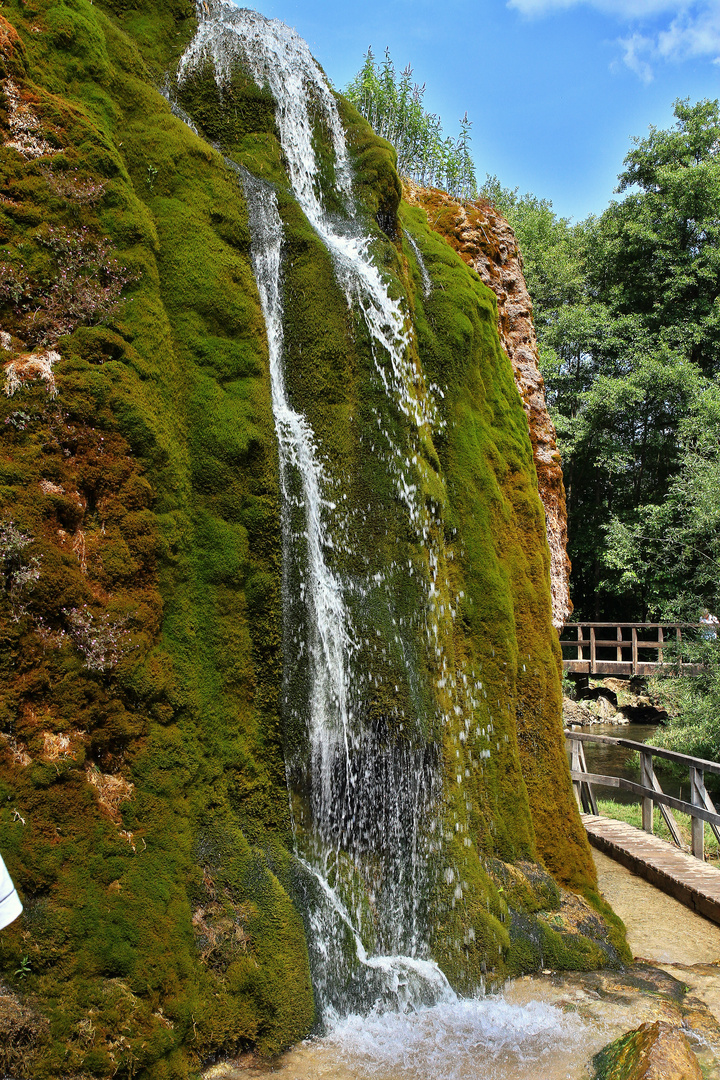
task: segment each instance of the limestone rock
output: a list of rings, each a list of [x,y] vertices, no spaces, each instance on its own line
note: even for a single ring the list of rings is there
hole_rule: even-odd
[[[617,712],[616,706],[608,696],[602,695],[598,697],[596,704],[601,720],[606,723],[613,723]]]
[[[428,223],[446,238],[464,260],[497,295],[498,327],[501,342],[511,362],[517,388],[526,412],[538,480],[538,490],[545,511],[547,536],[551,559],[551,579],[553,623],[558,629],[563,626],[573,609],[569,593],[570,562],[567,553],[567,517],[564,485],[555,429],[547,409],[544,382],[539,370],[538,349],[532,314],[532,304],[524,278],[522,257],[513,231],[502,215],[489,204],[482,202],[457,202],[449,195],[436,189],[419,188],[407,179],[404,183],[404,198],[428,210]]]
[[[565,726],[575,725],[580,726],[589,726],[597,722],[597,718],[593,714],[585,703],[581,701],[573,701],[571,698],[563,697],[563,720]]]
[[[644,1023],[603,1049],[592,1061],[596,1069],[596,1080],[702,1080],[702,1073],[697,1059],[682,1031],[672,1024],[659,1020],[652,1023]]]

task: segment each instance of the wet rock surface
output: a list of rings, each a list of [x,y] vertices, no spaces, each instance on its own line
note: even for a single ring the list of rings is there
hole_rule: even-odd
[[[622,971],[553,974],[543,980],[533,976],[520,979],[506,989],[506,996],[513,1002],[526,1002],[538,996],[576,1014],[587,1025],[589,1058],[615,1046],[615,1051],[603,1058],[596,1058],[594,1067],[596,1080],[693,1080],[703,1074],[707,1080],[720,1078],[720,1024],[715,1010],[711,1008],[708,987],[718,987],[720,973],[715,965],[703,965],[707,985],[700,985],[695,978],[696,967],[675,966],[669,970],[641,961]],[[654,1029],[658,1026],[664,1037],[657,1041],[653,1039],[639,1040],[637,1056],[619,1058],[618,1052],[638,1029]],[[606,1044],[595,1052],[596,1040],[604,1034]],[[644,1047],[649,1053],[640,1054]]]
[[[597,1070],[597,1080],[702,1080],[702,1073],[696,1056],[690,1047],[683,1032],[668,1023],[658,1021],[644,1024],[617,1040],[598,1054],[594,1060]]]

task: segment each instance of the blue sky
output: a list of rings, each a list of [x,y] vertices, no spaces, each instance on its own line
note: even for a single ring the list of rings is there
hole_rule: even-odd
[[[472,135],[479,180],[495,172],[504,184],[551,199],[558,214],[578,218],[602,211],[611,198],[632,135],[645,135],[649,126],[670,127],[675,98],[720,98],[720,0],[363,0],[350,4],[321,0],[258,0],[257,9],[298,29],[337,88],[342,90],[360,66],[368,45],[380,56],[387,45],[399,71],[410,62],[417,82],[426,83],[425,103],[429,110],[440,114],[446,131],[453,134],[466,108],[473,123]]]

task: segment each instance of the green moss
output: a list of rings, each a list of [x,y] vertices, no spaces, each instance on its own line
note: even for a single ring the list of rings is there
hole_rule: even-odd
[[[221,156],[177,119],[152,83],[173,65],[195,26],[190,3],[72,0],[6,0],[2,18],[18,30],[1,62],[21,84],[57,154],[37,162],[3,146],[1,257],[40,278],[54,271],[39,231],[82,226],[107,243],[131,277],[123,303],[101,324],[89,317],[60,341],[56,400],[35,380],[0,402],[2,508],[32,540],[41,574],[19,607],[0,595],[1,848],[23,895],[26,913],[0,939],[0,972],[49,1019],[53,1039],[39,1049],[33,1076],[189,1077],[204,1058],[253,1046],[271,1056],[309,1031],[315,1014],[299,900],[309,888],[292,856],[284,758],[307,734],[281,725],[283,615],[279,483],[263,319],[251,269],[248,219],[237,176]],[[358,636],[357,672],[376,675],[360,696],[362,720],[386,749],[412,742],[442,769],[444,787],[429,896],[434,954],[457,987],[472,992],[485,978],[536,968],[540,953],[558,967],[608,962],[598,943],[553,926],[558,894],[539,860],[559,879],[591,890],[593,880],[570,789],[560,735],[558,649],[550,624],[546,546],[526,423],[497,335],[494,299],[417,210],[401,203],[393,152],[341,98],[339,102],[375,258],[413,317],[417,400],[436,403],[437,423],[414,430],[382,388],[368,331],[337,283],[331,258],[288,192],[269,94],[236,70],[225,94],[204,69],[185,83],[183,103],[231,158],[276,183],[285,236],[286,371],[290,398],[312,423],[345,541],[327,556],[334,570],[364,584],[347,600]],[[392,467],[390,444],[413,466],[426,535],[411,524]],[[111,663],[94,663],[88,641],[77,634],[77,612],[116,632],[121,644]],[[325,185],[334,179],[327,133],[316,117],[314,143]],[[97,197],[81,207],[51,177],[99,184]],[[443,665],[459,680],[471,673],[463,718],[455,716]],[[435,286],[426,299],[404,228],[417,238]],[[358,897],[363,889],[357,869],[340,853],[337,886]],[[17,335],[27,326],[21,311],[6,303],[0,324]],[[368,945],[375,931],[372,903],[360,900]],[[26,953],[32,970],[23,986],[13,974]],[[287,692],[307,694],[301,669]],[[439,587],[437,609],[427,599],[433,574]],[[611,924],[617,951],[623,930]]]

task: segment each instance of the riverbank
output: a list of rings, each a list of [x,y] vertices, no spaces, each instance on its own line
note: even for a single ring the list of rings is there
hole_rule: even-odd
[[[592,1058],[604,1045],[642,1023],[662,1020],[681,1028],[689,1037],[708,1080],[720,1079],[720,929],[673,900],[601,853],[593,851],[601,893],[625,922],[635,963],[623,972],[555,973],[548,971],[509,982],[502,993],[479,1000],[450,1003],[407,1015],[390,1014],[345,1020],[328,1039],[307,1040],[270,1065],[249,1058],[208,1068],[202,1080],[260,1080],[272,1074],[286,1080],[476,1080],[480,1070],[484,1080],[585,1080],[593,1076]]]
[[[668,712],[648,695],[646,680],[640,678],[624,679],[611,677],[595,678],[584,676],[576,676],[564,680],[563,718],[565,726],[593,727],[597,725],[657,725],[668,721]]]

